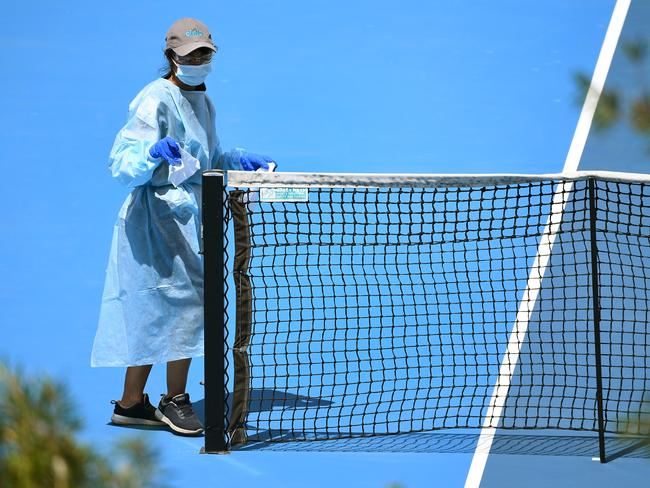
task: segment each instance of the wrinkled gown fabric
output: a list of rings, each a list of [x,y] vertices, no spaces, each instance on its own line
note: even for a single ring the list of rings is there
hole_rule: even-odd
[[[238,149],[223,154],[216,134],[214,106],[204,91],[184,91],[165,79],[158,79],[145,87],[130,104],[127,123],[118,133],[110,154],[110,169],[114,177],[133,189],[121,207],[114,229],[98,326],[91,357],[91,366],[129,366],[153,364],[203,355],[203,279],[202,260],[200,253],[201,170],[216,168],[240,170]],[[154,143],[167,136],[174,138],[183,149],[199,160],[201,169],[176,188],[168,182],[169,168],[167,161],[150,157],[149,150]]]

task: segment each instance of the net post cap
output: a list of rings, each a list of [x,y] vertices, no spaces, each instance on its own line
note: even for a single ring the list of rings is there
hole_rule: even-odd
[[[211,49],[213,52],[217,52],[218,48],[214,43],[208,28],[204,23],[198,20],[190,18],[181,18],[173,23],[167,32],[165,40],[166,44],[165,50],[171,49],[179,56],[185,56],[191,52],[199,48],[204,47]]]

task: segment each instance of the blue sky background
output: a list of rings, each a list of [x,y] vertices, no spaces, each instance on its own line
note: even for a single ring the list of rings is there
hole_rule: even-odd
[[[67,381],[87,421],[86,438],[98,446],[116,436],[116,429],[104,426],[112,411],[108,401],[121,395],[122,369],[90,369],[89,358],[96,325],[113,224],[127,190],[109,176],[106,160],[115,135],[125,120],[128,103],[144,85],[159,75],[166,29],[177,17],[190,16],[206,21],[220,50],[207,86],[218,110],[218,130],[224,150],[238,145],[276,157],[282,171],[455,173],[498,172],[560,172],[580,113],[573,76],[577,72],[592,73],[614,3],[610,0],[550,0],[543,2],[460,0],[446,2],[406,1],[256,1],[179,3],[114,1],[109,3],[35,1],[10,3],[3,8],[0,137],[4,208],[0,244],[1,356]],[[345,476],[359,486],[384,486],[393,480],[421,487],[435,476],[449,476],[448,486],[461,486],[471,457],[408,455],[302,455],[258,452],[196,459],[199,442],[153,432],[152,441],[166,446],[165,465],[172,466],[177,483],[204,480],[206,475],[293,486],[282,463],[310,471],[314,486],[330,486]],[[190,394],[201,399],[201,360],[196,362],[190,374]],[[163,369],[154,369],[148,390],[154,399],[164,390]]]

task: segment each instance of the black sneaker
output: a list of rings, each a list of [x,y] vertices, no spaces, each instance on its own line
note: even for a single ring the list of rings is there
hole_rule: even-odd
[[[122,407],[117,401],[110,401],[115,405],[113,414],[111,418],[112,423],[119,425],[138,425],[161,426],[165,424],[157,419],[155,415],[156,410],[150,402],[146,392],[143,396],[142,402],[127,408]]]
[[[164,394],[155,413],[156,418],[168,425],[174,432],[187,435],[197,435],[203,433],[203,426],[193,411],[189,396],[189,394],[185,393],[176,396],[166,401]]]

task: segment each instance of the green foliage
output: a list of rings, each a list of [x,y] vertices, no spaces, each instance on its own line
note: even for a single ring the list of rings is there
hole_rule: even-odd
[[[601,131],[609,128],[620,118],[620,110],[619,95],[613,91],[603,91],[600,95],[599,102],[596,108],[593,119],[593,124],[595,129]],[[587,95],[591,81],[585,74],[577,73],[574,78],[580,94],[576,98],[577,105],[582,105]]]
[[[646,442],[650,443],[650,394],[646,394],[644,400],[638,413],[634,415],[632,415],[627,419],[626,434],[643,437]]]
[[[610,127],[619,119],[620,113],[619,95],[615,92],[609,91],[602,91],[596,110],[594,114],[593,123],[598,130],[606,129]]]
[[[637,100],[632,104],[631,113],[631,121],[636,130],[644,134],[650,135],[650,94],[645,94],[643,97]]]
[[[622,45],[622,49],[626,56],[636,67],[641,95],[623,105],[620,101],[625,99],[622,92],[615,87],[610,87],[602,92],[593,118],[593,125],[596,130],[601,131],[611,128],[618,121],[627,119],[634,130],[645,137],[650,136],[650,87],[645,83],[643,74],[647,68],[648,44],[643,38],[628,42]],[[574,79],[578,93],[576,99],[577,105],[582,105],[590,87],[590,78],[583,73],[574,74]]]
[[[68,488],[132,488],[152,486],[158,473],[156,452],[140,439],[136,438],[122,440],[116,444],[109,458],[97,452],[93,448],[78,441],[76,437],[82,424],[64,385],[47,378],[27,378],[19,368],[13,370],[0,361],[0,479],[4,486],[19,488],[35,487]]]
[[[639,39],[639,40],[628,42],[622,45],[623,52],[625,53],[629,60],[635,63],[639,63],[643,61],[647,57],[648,46],[646,40]]]

